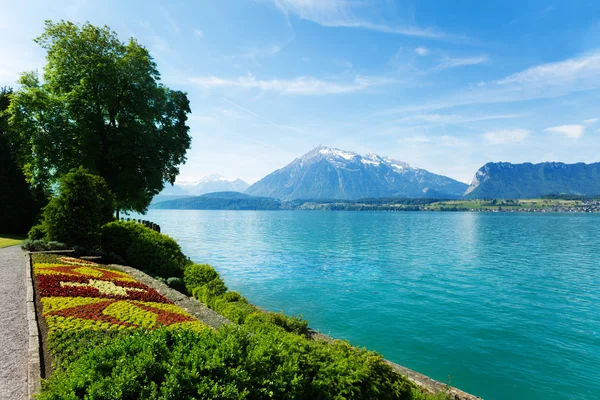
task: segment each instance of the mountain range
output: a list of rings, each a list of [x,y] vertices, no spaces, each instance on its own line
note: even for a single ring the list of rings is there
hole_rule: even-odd
[[[334,148],[319,146],[281,169],[277,170],[250,186],[241,179],[229,180],[220,175],[210,175],[196,182],[170,184],[153,201],[153,205],[171,199],[164,207],[212,209],[218,207],[217,203],[233,209],[257,209],[273,209],[277,206],[271,200],[286,202],[301,200],[356,200],[370,198],[484,199],[488,198],[509,199],[537,198],[547,195],[572,195],[595,196],[600,195],[600,163],[587,164],[583,163],[569,164],[555,162],[514,164],[505,162],[488,163],[478,170],[470,185],[412,166],[405,162],[373,154],[362,155]],[[190,199],[176,200],[181,198],[204,195],[208,193],[216,194]]]
[[[217,174],[212,174],[194,182],[176,183],[172,186],[167,184],[159,196],[176,196],[180,197],[189,196],[197,196],[208,193],[219,192],[245,192],[249,186],[246,182],[240,179],[229,179]]]
[[[478,170],[471,184],[465,192],[463,198],[495,198],[514,199],[537,198],[545,195],[558,194],[565,194],[589,196],[595,196],[600,194],[600,163],[585,164],[585,163],[568,164],[557,162],[547,162],[536,164],[529,163],[515,164],[504,162],[488,163]]]
[[[246,193],[251,195],[278,199],[286,201],[300,199],[329,199],[354,200],[365,198],[400,197],[415,198],[457,198],[463,195],[469,185],[450,178],[432,173],[423,169],[416,168],[404,162],[373,154],[362,155],[333,148],[319,146],[286,166],[268,175],[248,188]]]

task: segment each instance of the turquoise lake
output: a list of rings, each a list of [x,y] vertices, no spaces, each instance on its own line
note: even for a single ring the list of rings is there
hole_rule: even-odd
[[[600,215],[580,214],[532,214],[409,212],[402,213],[285,211],[196,211],[150,210],[144,218],[160,224],[163,232],[177,239],[193,261],[210,263],[220,272],[230,289],[239,291],[253,303],[270,310],[303,315],[312,327],[332,336],[379,352],[390,360],[489,400],[504,399],[600,399]]]

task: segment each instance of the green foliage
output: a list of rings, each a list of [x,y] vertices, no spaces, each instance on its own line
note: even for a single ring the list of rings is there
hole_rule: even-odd
[[[101,229],[101,246],[104,251],[109,252],[113,252],[124,257],[128,249],[137,237],[139,237],[144,230],[149,228],[135,222],[129,222],[115,221],[104,225]]]
[[[0,88],[0,206],[0,228],[3,233],[24,233],[28,231],[40,210],[41,204],[39,200],[43,200],[43,196],[39,196],[38,192],[31,189],[27,183],[24,175],[17,163],[14,155],[15,147],[10,144],[8,132],[8,115],[5,110],[9,107],[12,89]]]
[[[28,239],[21,243],[21,248],[30,252],[37,251],[63,250],[70,249],[66,244],[60,242],[39,240],[32,240]]]
[[[91,174],[81,166],[66,174],[61,180],[60,184],[59,195],[51,199],[48,205],[44,208],[42,224],[46,234],[45,239],[52,241],[57,241],[72,245],[79,245],[93,248],[98,246],[100,242],[100,227],[113,219],[114,197],[101,177]]]
[[[214,268],[207,264],[191,264],[186,267],[184,273],[184,281],[187,289],[191,292],[198,287],[205,287],[212,293],[218,296],[224,294],[227,290],[227,288]]]
[[[103,226],[101,230],[101,244],[102,250],[108,253],[112,252],[124,257],[128,264],[149,274],[165,278],[183,276],[183,270],[188,261],[177,242],[169,236],[162,234],[135,222],[114,221]]]
[[[31,240],[43,240],[47,233],[44,225],[43,224],[39,224],[34,226],[29,230],[27,237]]]
[[[301,335],[306,335],[308,332],[308,322],[301,317],[303,316],[286,316],[282,312],[278,313],[270,313],[270,322],[277,326],[282,327],[285,331],[290,332]]]
[[[56,23],[47,20],[42,35],[35,40],[47,53],[42,80],[35,72],[25,73],[20,80],[21,87],[14,95],[9,109],[12,140],[19,150],[18,160],[31,184],[48,187],[73,168],[82,166],[104,178],[115,196],[117,209],[144,212],[153,197],[163,189],[165,181],[173,183],[192,141],[186,121],[190,109],[186,93],[171,90],[160,83],[160,75],[149,51],[133,38],[122,43],[115,32],[106,27],[97,27],[88,23],[79,25],[63,21]]]
[[[48,347],[53,359],[53,368],[59,370],[67,370],[70,364],[76,361],[91,350],[96,347],[105,345],[117,338],[129,334],[131,332],[115,330],[91,330],[60,330],[47,337]]]
[[[228,302],[235,302],[240,301],[243,299],[240,293],[238,292],[233,291],[229,291],[223,295],[223,300],[227,301]]]
[[[122,398],[127,399],[142,398],[163,399],[190,398],[225,399],[411,399],[414,388],[407,380],[397,374],[376,354],[353,347],[344,342],[323,343],[276,331],[250,336],[247,330],[234,327],[225,327],[215,333],[209,330],[198,332],[189,330],[140,332],[98,346],[72,364],[67,371],[60,369],[46,383],[40,399],[44,400],[85,398],[91,400]]]
[[[186,293],[186,288],[182,278],[176,277],[171,277],[166,280],[166,284],[170,287],[182,293]]]
[[[184,272],[184,281],[187,291],[210,308],[229,319],[230,321],[241,325],[246,323],[249,316],[254,315],[263,323],[281,328],[285,331],[294,333],[300,335],[306,335],[308,332],[308,322],[300,317],[291,317],[287,316],[282,313],[272,313],[260,310],[248,303],[246,299],[236,292],[228,292],[227,288],[216,270],[211,266],[207,264],[192,264],[187,266]]]
[[[181,276],[187,260],[181,251],[180,247],[176,241],[168,236],[164,235],[147,228],[133,242],[126,252],[125,258],[131,266],[162,277]]]

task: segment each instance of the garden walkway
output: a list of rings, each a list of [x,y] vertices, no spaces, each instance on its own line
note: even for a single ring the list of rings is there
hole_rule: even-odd
[[[0,400],[23,400],[28,398],[27,384],[28,340],[29,335],[28,330],[26,300],[26,279],[25,256],[19,246],[0,248]]]

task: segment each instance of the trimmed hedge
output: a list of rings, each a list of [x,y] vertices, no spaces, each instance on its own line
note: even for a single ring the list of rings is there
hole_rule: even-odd
[[[187,257],[183,254],[179,245],[175,240],[168,236],[157,232],[140,224],[133,222],[114,221],[105,225],[101,229],[101,245],[104,252],[117,254],[123,257],[130,266],[141,270],[151,275],[166,278],[175,277],[182,278],[185,265],[189,263]]]
[[[78,399],[98,400],[113,399],[190,399],[194,398],[219,399],[413,399],[417,390],[404,378],[397,374],[375,354],[339,341],[328,344],[276,331],[264,332],[259,335],[251,334],[246,329],[227,325],[217,332],[208,331],[196,332],[189,330],[143,332],[139,331],[120,339],[103,343],[70,365],[68,369],[60,369],[46,383],[39,400]]]

